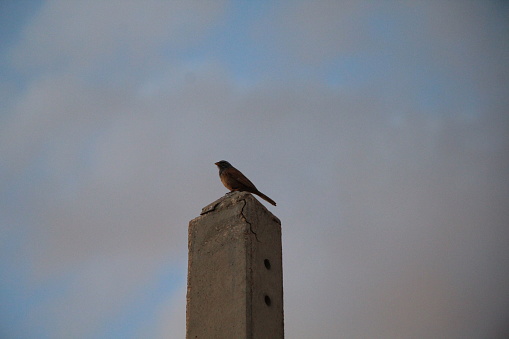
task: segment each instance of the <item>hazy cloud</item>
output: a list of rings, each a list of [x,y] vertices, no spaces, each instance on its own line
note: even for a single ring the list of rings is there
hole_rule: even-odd
[[[224,193],[213,162],[228,159],[279,204],[273,211],[283,222],[285,298],[285,333],[291,338],[381,337],[386,338],[437,337],[457,338],[502,337],[507,329],[509,271],[505,262],[509,252],[508,173],[509,126],[507,89],[508,24],[503,20],[507,5],[428,2],[420,4],[353,2],[338,3],[322,2],[273,5],[259,22],[251,22],[245,44],[254,44],[270,57],[252,63],[263,76],[246,83],[214,47],[241,49],[228,44],[229,22],[236,15],[246,15],[239,7],[220,2],[89,2],[82,4],[49,0],[23,30],[22,38],[9,54],[18,70],[30,76],[23,91],[16,93],[0,127],[2,226],[2,266],[9,274],[1,281],[3,294],[10,297],[1,309],[1,326],[16,336],[32,337],[41,331],[54,338],[107,336],[184,337],[185,325],[185,276],[188,221],[198,215],[201,208]],[[206,42],[210,49],[188,56],[188,48]]]

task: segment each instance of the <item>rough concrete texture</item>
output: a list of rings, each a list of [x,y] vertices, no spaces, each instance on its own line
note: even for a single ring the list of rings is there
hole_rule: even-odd
[[[201,215],[189,222],[189,248],[186,326],[186,339],[225,338],[245,339],[284,338],[283,313],[281,222],[248,192],[236,192],[226,196],[203,208]]]

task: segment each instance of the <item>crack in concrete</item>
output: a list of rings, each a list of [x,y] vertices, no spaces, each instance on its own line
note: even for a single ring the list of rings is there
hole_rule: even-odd
[[[241,211],[241,215],[245,222],[247,222],[249,225],[250,230],[255,236],[256,241],[259,242],[260,242],[257,237],[257,233],[253,231],[252,226],[253,225],[249,222],[244,214],[244,208],[247,204],[247,201],[244,199],[241,200],[245,203],[243,204]]]

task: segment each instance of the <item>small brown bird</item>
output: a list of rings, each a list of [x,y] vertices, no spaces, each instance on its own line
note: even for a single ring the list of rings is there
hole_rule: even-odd
[[[246,191],[255,194],[259,196],[263,199],[275,206],[276,206],[276,202],[275,202],[267,196],[259,191],[251,181],[246,177],[238,170],[232,166],[229,162],[223,160],[215,163],[219,169],[219,176],[221,180],[225,187],[231,191]]]

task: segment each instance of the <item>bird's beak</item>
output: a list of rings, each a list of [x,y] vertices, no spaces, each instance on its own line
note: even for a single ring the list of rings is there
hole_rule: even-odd
[[[215,165],[218,165],[219,163],[220,162],[216,162]]]

